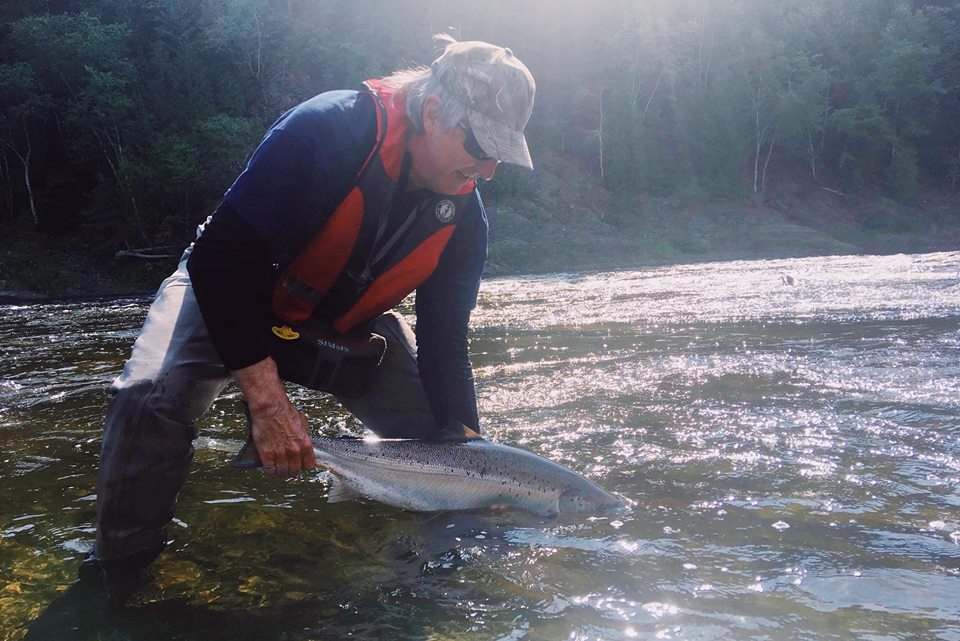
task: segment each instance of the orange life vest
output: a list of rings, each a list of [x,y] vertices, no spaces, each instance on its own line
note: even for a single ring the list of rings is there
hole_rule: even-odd
[[[345,332],[392,308],[432,274],[460,219],[466,214],[474,183],[470,183],[456,196],[432,195],[419,203],[414,213],[389,211],[399,199],[398,189],[405,189],[401,182],[409,126],[403,95],[375,80],[364,82],[364,89],[376,105],[377,135],[373,149],[361,168],[350,191],[317,234],[307,244],[275,283],[272,302],[275,315],[284,322],[295,325],[302,323],[321,310],[335,330]],[[374,247],[384,215],[410,217],[409,224],[381,261],[370,262],[384,246]],[[351,287],[347,267],[358,263],[372,267],[360,287]]]

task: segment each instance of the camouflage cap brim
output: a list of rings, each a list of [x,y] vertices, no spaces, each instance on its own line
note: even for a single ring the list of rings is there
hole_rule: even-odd
[[[533,164],[525,137],[522,131],[518,131],[506,123],[498,122],[473,109],[467,109],[467,118],[473,133],[481,147],[488,155],[503,162],[522,166],[532,170]]]

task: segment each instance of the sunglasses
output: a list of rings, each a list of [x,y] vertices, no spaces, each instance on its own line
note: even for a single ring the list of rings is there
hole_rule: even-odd
[[[469,126],[462,121],[458,125],[463,131],[465,135],[465,139],[463,145],[468,154],[477,160],[482,162],[494,159],[483,150]]]

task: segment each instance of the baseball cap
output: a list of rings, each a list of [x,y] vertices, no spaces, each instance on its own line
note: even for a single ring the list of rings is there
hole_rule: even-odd
[[[466,106],[467,120],[473,133],[484,152],[496,159],[532,169],[533,165],[523,132],[532,112],[536,87],[534,79],[528,69],[509,49],[479,41],[450,42],[431,66],[431,72]]]

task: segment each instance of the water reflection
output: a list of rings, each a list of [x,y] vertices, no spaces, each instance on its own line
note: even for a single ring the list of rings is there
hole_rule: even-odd
[[[471,344],[486,434],[557,460],[636,502],[633,511],[621,516],[582,520],[544,519],[518,513],[417,515],[368,502],[327,504],[327,477],[318,473],[286,483],[226,468],[241,434],[235,391],[219,401],[201,423],[194,469],[180,499],[170,548],[155,565],[155,579],[124,611],[108,611],[98,590],[76,584],[76,562],[93,537],[95,471],[105,387],[122,364],[145,312],[144,301],[0,307],[0,507],[0,629],[6,639],[30,638],[360,639],[958,639],[960,634],[960,290],[957,253],[919,256],[842,257],[670,267],[634,272],[498,279],[484,283]],[[296,399],[328,434],[359,427],[328,400],[297,390]]]

